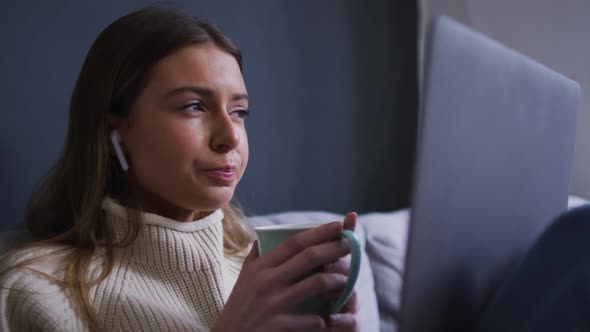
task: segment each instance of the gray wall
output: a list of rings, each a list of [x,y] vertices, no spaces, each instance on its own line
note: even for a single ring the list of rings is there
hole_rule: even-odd
[[[216,22],[245,53],[245,78],[251,98],[252,113],[248,126],[251,148],[251,160],[245,177],[238,191],[238,198],[252,214],[288,210],[318,209],[338,212],[389,210],[407,205],[411,175],[416,119],[416,40],[417,10],[415,1],[406,0],[365,2],[336,0],[323,1],[177,1],[197,14]],[[67,125],[67,105],[71,91],[87,50],[100,31],[116,18],[150,2],[136,0],[116,1],[57,1],[12,1],[0,10],[0,39],[3,43],[0,55],[0,87],[2,102],[0,129],[0,201],[5,212],[0,230],[22,227],[22,209],[33,187],[47,171],[61,150]]]
[[[590,1],[585,0],[421,0],[422,12],[422,22],[435,15],[446,14],[537,60],[549,67],[579,82],[582,86],[582,109],[578,120],[577,137],[571,193],[590,199],[590,100],[588,93],[590,86],[590,40],[587,35],[590,31]]]

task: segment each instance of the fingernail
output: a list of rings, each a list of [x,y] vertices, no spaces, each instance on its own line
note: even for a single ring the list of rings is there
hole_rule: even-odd
[[[328,324],[331,325],[336,325],[342,318],[343,314],[330,314],[328,317]]]
[[[326,264],[323,266],[324,271],[327,272],[333,271],[335,268],[335,262],[331,262]]]

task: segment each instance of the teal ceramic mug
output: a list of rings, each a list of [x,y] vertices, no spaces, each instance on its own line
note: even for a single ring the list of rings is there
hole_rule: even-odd
[[[351,254],[350,271],[344,288],[340,295],[333,303],[319,298],[314,298],[307,301],[299,307],[299,313],[304,314],[320,314],[322,315],[339,312],[351,296],[359,274],[361,257],[360,243],[355,233],[349,230],[343,230],[342,237],[348,240],[351,250]],[[322,223],[302,224],[274,225],[254,228],[258,238],[259,250],[260,255],[264,255],[272,249],[290,237],[300,232],[321,226]]]

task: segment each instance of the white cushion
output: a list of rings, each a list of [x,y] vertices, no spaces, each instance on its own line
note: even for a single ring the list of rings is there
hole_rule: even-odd
[[[568,199],[568,208],[570,209],[578,207],[583,205],[588,204],[588,200],[585,199],[574,195],[570,195]]]
[[[358,279],[355,288],[358,298],[360,311],[359,316],[360,331],[367,332],[380,331],[380,323],[373,275],[368,257],[365,252],[365,246],[366,238],[364,230],[361,226],[359,215],[359,221],[355,232],[360,240],[361,248],[361,266]],[[270,225],[285,224],[312,223],[324,223],[343,220],[343,216],[331,213],[314,211],[315,212],[288,212],[252,217],[248,218],[248,223],[253,227]]]
[[[400,302],[406,245],[408,228],[409,210],[405,209],[393,212],[383,213],[375,213],[360,215],[358,222],[364,227],[366,234],[366,251],[369,258],[374,275],[375,289],[379,306],[380,326],[382,332],[393,332],[397,331],[400,309]]]

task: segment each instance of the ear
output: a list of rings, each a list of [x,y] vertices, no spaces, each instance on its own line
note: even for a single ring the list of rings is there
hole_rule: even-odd
[[[110,129],[114,129],[118,131],[120,135],[124,136],[125,130],[128,126],[128,122],[127,118],[119,116],[109,113],[106,114],[106,119]]]
[[[114,141],[112,136],[112,132],[116,130],[118,139],[116,141],[123,150],[125,150],[125,143],[124,143],[127,131],[127,120],[126,118],[109,113],[107,113],[106,116],[107,127],[108,133],[108,137],[112,144],[109,144],[109,148],[110,154],[114,156],[116,152],[114,149]]]

